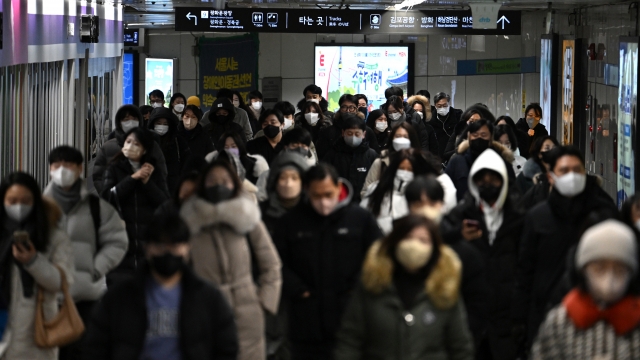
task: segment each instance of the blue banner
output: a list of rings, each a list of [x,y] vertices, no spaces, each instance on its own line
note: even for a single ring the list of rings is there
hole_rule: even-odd
[[[209,110],[215,100],[219,89],[226,88],[239,91],[242,97],[246,100],[246,96],[250,91],[258,89],[258,41],[254,35],[243,36],[224,39],[211,39],[203,38],[200,42],[199,91],[201,99],[201,106],[203,111]]]

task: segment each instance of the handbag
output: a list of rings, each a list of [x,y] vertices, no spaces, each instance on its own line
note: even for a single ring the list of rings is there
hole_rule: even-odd
[[[85,326],[78,312],[74,302],[69,292],[68,285],[64,271],[59,266],[54,265],[59,271],[61,278],[61,285],[64,298],[62,303],[56,316],[49,321],[44,321],[44,293],[46,290],[39,286],[37,297],[35,320],[35,342],[38,347],[43,348],[49,348],[67,345],[79,339],[85,331]]]

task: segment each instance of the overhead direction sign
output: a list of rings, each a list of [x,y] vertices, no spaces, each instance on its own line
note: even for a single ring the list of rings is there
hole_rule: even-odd
[[[201,7],[176,7],[175,12],[175,31],[243,32],[308,33],[399,34],[416,35],[425,34],[490,35],[521,35],[521,13],[517,11],[498,11],[496,29],[474,29],[474,20],[470,11],[419,10],[415,11],[392,10],[388,11],[374,10],[340,10],[268,9],[237,9],[217,10]]]

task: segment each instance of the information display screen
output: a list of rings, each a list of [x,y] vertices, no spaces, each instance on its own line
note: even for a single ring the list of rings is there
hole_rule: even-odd
[[[497,29],[473,29],[473,18],[470,11],[423,10],[419,11],[391,10],[340,10],[268,9],[237,9],[213,10],[209,8],[177,7],[175,11],[175,31],[267,32],[312,33],[351,33],[380,34],[448,34],[521,35],[521,13],[517,11],[502,11],[498,13]]]
[[[135,47],[140,46],[140,30],[138,29],[125,29],[124,32],[124,46],[130,46]]]
[[[374,46],[332,45],[316,44],[315,51],[315,84],[322,88],[323,94],[329,103],[329,110],[337,111],[339,107],[338,101],[341,94],[363,94],[367,96],[369,101],[368,106],[369,111],[379,108],[386,100],[384,94],[385,89],[391,86],[398,86],[403,88],[405,94],[413,93],[413,61],[413,44],[381,44]]]

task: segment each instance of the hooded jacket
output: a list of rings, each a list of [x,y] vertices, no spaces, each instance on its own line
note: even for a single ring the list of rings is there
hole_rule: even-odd
[[[567,268],[566,263],[569,251],[578,244],[582,230],[586,221],[595,216],[599,219],[615,218],[618,212],[614,202],[608,194],[598,185],[595,177],[587,177],[586,185],[583,192],[571,198],[564,197],[553,188],[548,199],[538,204],[527,212],[517,263],[517,285],[512,310],[512,316],[518,322],[526,325],[529,346],[531,344],[547,311],[561,300],[553,297],[558,293],[557,289],[561,284],[561,280]]]
[[[205,124],[204,129],[209,135],[211,139],[215,142],[219,141],[223,134],[228,131],[234,131],[243,139],[251,140],[253,133],[249,137],[245,132],[246,128],[239,124],[235,120],[236,116],[241,109],[236,109],[230,101],[224,97],[216,100],[212,106],[211,110],[206,113],[200,123]],[[219,109],[225,109],[229,114],[224,118],[218,118],[214,113]],[[206,115],[209,122],[207,124],[204,120]],[[247,125],[251,130],[247,119]],[[212,112],[211,116],[208,115]]]
[[[445,170],[453,182],[457,190],[457,195],[458,201],[462,200],[469,189],[470,173],[471,168],[476,159],[479,155],[472,154],[469,141],[465,139],[458,147],[456,155],[451,158]],[[510,183],[515,183],[515,176],[511,164],[514,159],[512,152],[498,142],[492,141],[488,147],[492,149],[501,156],[507,167],[507,172]]]
[[[330,164],[335,167],[339,175],[347,179],[352,184],[354,189],[353,200],[359,203],[360,197],[360,193],[362,189],[368,172],[372,164],[378,156],[376,152],[368,147],[369,145],[365,138],[358,147],[354,148],[346,144],[345,140],[341,136],[335,144],[332,150],[331,149],[321,161]]]
[[[86,324],[87,332],[83,354],[86,359],[99,360],[139,360],[143,349],[148,325],[145,289],[148,281],[153,281],[147,265],[134,276],[111,288],[96,307],[90,324]],[[238,351],[238,337],[232,311],[220,290],[215,288],[194,274],[189,268],[184,266],[180,283],[182,292],[179,307],[178,326],[180,352],[183,360],[217,359],[222,360],[236,360]]]
[[[358,282],[361,265],[367,250],[374,241],[382,236],[375,219],[371,213],[350,202],[353,192],[348,181],[342,180],[343,187],[341,200],[331,214],[323,216],[316,212],[309,200],[301,201],[295,208],[283,215],[275,229],[274,239],[283,263],[283,295],[288,305],[289,335],[291,342],[316,344],[334,340],[348,299]],[[311,296],[303,300],[302,294],[308,291]]]
[[[59,357],[57,348],[39,348],[35,343],[34,327],[36,309],[36,301],[38,292],[44,290],[44,301],[42,307],[45,321],[51,321],[59,313],[58,296],[61,290],[61,281],[60,274],[54,266],[60,267],[64,272],[69,285],[73,287],[73,257],[71,243],[66,233],[59,229],[57,225],[61,216],[61,211],[53,200],[43,197],[45,211],[47,218],[47,223],[43,226],[49,226],[49,236],[47,248],[44,252],[37,252],[34,259],[30,264],[23,266],[24,270],[34,278],[33,293],[31,297],[24,297],[23,283],[17,263],[10,264],[10,297],[8,307],[9,314],[5,331],[0,343],[0,357],[4,359],[55,360]]]
[[[234,116],[230,119],[242,129],[241,133],[241,137],[247,141],[251,140],[253,137],[253,132],[251,123],[249,119],[248,114],[245,110],[240,108],[235,108],[232,103],[233,110]],[[214,109],[212,105],[212,109],[204,113],[202,118],[199,123],[206,129],[208,125],[210,125],[215,117],[215,112],[210,112]],[[212,136],[214,142],[219,139]]]
[[[469,191],[463,200],[442,220],[441,229],[444,241],[458,251],[463,263],[463,276],[462,291],[469,317],[469,324],[477,345],[484,341],[488,342],[492,358],[508,360],[516,358],[517,344],[512,336],[511,305],[516,280],[515,275],[520,240],[524,224],[524,211],[515,205],[510,189],[506,166],[496,151],[486,150],[475,161],[470,172],[469,181]],[[503,183],[500,194],[493,207],[480,198],[478,188],[472,180],[473,176],[483,169],[493,170],[502,177]],[[476,220],[482,232],[482,237],[472,241],[465,240],[461,235],[462,225],[465,220]],[[466,248],[470,246],[473,252]]]
[[[180,214],[190,228],[191,259],[195,273],[220,289],[231,306],[238,330],[240,347],[239,360],[266,359],[263,310],[273,313],[277,313],[282,281],[280,260],[268,232],[260,219],[259,207],[248,199],[241,196],[214,204],[195,195],[182,205]],[[252,277],[252,255],[257,261],[259,272],[258,287]]]
[[[152,112],[149,122],[149,128],[156,136],[164,157],[167,168],[168,174],[166,179],[169,192],[172,193],[176,190],[180,177],[183,164],[185,164],[188,158],[191,154],[188,144],[183,137],[177,136],[179,120],[172,111],[166,108],[160,108]],[[163,135],[156,134],[154,130],[156,122],[161,119],[167,119],[169,129],[167,133]]]
[[[470,333],[467,327],[464,307],[459,297],[461,265],[460,261],[451,249],[444,245],[440,247],[440,257],[425,281],[424,290],[418,296],[411,309],[406,309],[398,294],[398,290],[394,282],[394,269],[396,262],[385,252],[380,251],[379,240],[369,249],[362,271],[362,284],[356,290],[345,313],[336,348],[336,360],[400,360],[404,359],[471,360],[474,356]]]
[[[93,165],[92,178],[92,182],[98,194],[101,194],[104,188],[104,174],[109,166],[112,159],[121,152],[125,139],[125,134],[121,127],[121,121],[116,118],[116,123],[115,138],[107,141],[103,145],[98,151]],[[162,150],[157,142],[154,142],[154,147],[151,154],[156,161],[155,168],[160,172],[162,179],[167,179],[168,172],[164,156]]]
[[[416,112],[413,109],[414,105],[418,102],[422,104],[425,109],[423,116],[422,121],[427,122],[431,121],[432,117],[431,108],[429,100],[425,97],[421,95],[416,95],[409,97],[407,102],[410,108],[409,114]]]
[[[317,151],[318,159],[322,160],[333,147],[338,140],[342,138],[342,120],[339,112],[334,115],[331,126],[320,129],[317,141],[315,143]],[[369,143],[369,147],[378,153],[380,151],[378,142],[374,132],[368,125],[365,132],[365,140]],[[364,120],[365,118],[361,112],[357,112],[354,114]]]
[[[75,267],[74,276],[74,282],[70,289],[72,295],[75,301],[96,301],[100,299],[106,290],[106,274],[120,263],[124,257],[128,247],[127,235],[125,223],[120,217],[115,208],[101,198],[99,202],[100,208],[100,222],[98,232],[99,239],[95,239],[95,232],[90,203],[90,194],[82,180],[77,180],[82,182],[80,193],[80,199],[67,214],[61,213],[59,224],[59,228],[65,231],[70,238],[73,249]],[[51,181],[42,194],[53,199],[54,185]]]
[[[185,129],[183,122],[181,121],[178,126],[178,135],[182,141],[186,143],[192,155],[203,158],[208,154],[215,151],[214,141],[213,140],[200,124],[196,124],[196,127],[190,130]]]

